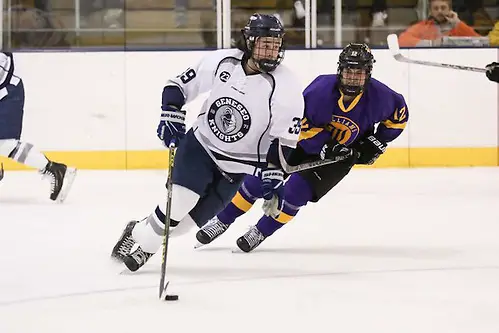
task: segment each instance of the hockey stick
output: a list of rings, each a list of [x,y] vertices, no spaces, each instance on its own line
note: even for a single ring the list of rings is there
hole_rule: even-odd
[[[484,73],[487,71],[485,68],[481,68],[466,66],[442,63],[427,61],[417,60],[411,59],[406,57],[401,54],[397,34],[391,34],[387,36],[387,40],[388,46],[393,56],[397,61],[428,66],[453,69],[469,71]]]
[[[350,157],[348,156],[339,156],[334,159],[330,159],[307,162],[294,166],[288,164],[282,150],[282,147],[279,143],[279,159],[284,172],[288,174],[294,173],[323,166],[336,163],[344,160]]]
[[[163,241],[163,249],[162,256],[161,273],[159,291],[159,299],[162,300],[163,293],[165,293],[165,300],[177,300],[179,296],[175,295],[170,295],[166,294],[166,290],[170,281],[165,282],[166,278],[166,271],[168,251],[168,244],[169,240],[171,216],[172,186],[172,176],[174,165],[175,150],[175,146],[173,142],[169,144],[168,174],[166,187],[167,189],[167,197],[165,213]]]

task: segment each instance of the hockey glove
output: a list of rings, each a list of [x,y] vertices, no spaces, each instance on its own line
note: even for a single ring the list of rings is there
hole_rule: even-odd
[[[159,139],[163,141],[164,145],[168,147],[172,143],[177,145],[180,141],[185,135],[186,129],[185,122],[185,118],[186,112],[182,110],[179,110],[171,106],[167,106],[161,113],[160,122],[157,128],[157,135]]]
[[[377,139],[374,135],[371,135],[366,138],[360,141],[356,144],[355,149],[359,155],[357,160],[357,164],[371,165],[377,160],[379,156],[385,152],[387,144]]]
[[[263,208],[265,215],[277,218],[280,214],[283,208],[284,202],[284,189],[283,185],[284,179],[284,173],[282,170],[269,168],[269,169],[262,170],[261,174],[262,194],[265,201],[262,208]]]
[[[495,62],[492,63],[487,65],[486,68],[486,75],[489,80],[499,83],[499,63]]]
[[[319,155],[320,155],[321,160],[329,159],[331,160],[335,160],[339,161],[344,160],[353,156],[353,149],[349,148],[342,144],[332,141],[325,144],[322,148]]]

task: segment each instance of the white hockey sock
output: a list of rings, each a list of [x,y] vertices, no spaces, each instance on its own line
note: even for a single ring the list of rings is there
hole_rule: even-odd
[[[48,160],[42,153],[35,149],[33,145],[29,143],[25,143],[15,139],[8,139],[6,140],[0,140],[0,155],[7,157],[22,164],[35,168],[39,170],[43,170],[46,166],[48,164]]]
[[[176,237],[186,234],[196,226],[197,226],[195,222],[189,214],[184,217],[176,227],[172,228],[171,227],[170,235]]]
[[[136,242],[140,245],[145,252],[154,253],[158,251],[162,243],[162,239],[164,232],[164,223],[165,215],[162,208],[158,205],[154,212],[143,222],[137,224],[132,231],[132,236]],[[187,232],[194,223],[188,214],[196,204],[200,197],[198,194],[184,187],[177,185],[173,185],[171,219],[176,221],[180,221],[179,225],[174,229],[181,227],[177,235]],[[163,202],[160,206],[164,206]]]

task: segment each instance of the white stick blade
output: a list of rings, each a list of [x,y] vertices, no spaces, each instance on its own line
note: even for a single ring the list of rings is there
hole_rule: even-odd
[[[389,48],[393,55],[400,54],[400,50],[398,40],[398,36],[395,34],[391,34],[387,36],[387,43]]]

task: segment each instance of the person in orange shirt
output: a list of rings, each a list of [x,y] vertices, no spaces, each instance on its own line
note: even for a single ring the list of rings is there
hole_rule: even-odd
[[[399,44],[403,47],[426,46],[441,46],[442,36],[481,37],[475,30],[459,19],[457,13],[451,10],[451,0],[430,0],[430,17],[426,20],[421,21],[413,25],[399,35]]]

